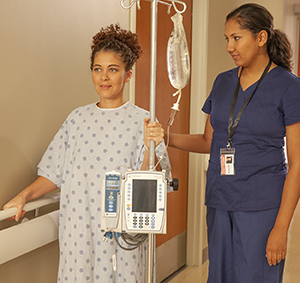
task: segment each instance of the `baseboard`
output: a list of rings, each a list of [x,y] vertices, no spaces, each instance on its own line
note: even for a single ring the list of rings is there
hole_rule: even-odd
[[[208,247],[206,246],[202,251],[202,264],[204,264],[208,259]]]
[[[156,248],[156,282],[160,282],[175,272],[179,269],[186,264],[186,231],[185,231],[163,244]]]

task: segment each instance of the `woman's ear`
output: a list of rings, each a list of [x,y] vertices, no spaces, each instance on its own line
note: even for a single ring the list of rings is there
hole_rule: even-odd
[[[125,80],[126,83],[130,81],[132,74],[132,70],[128,70],[130,71],[127,71],[126,75]]]
[[[257,37],[259,46],[262,47],[267,43],[268,38],[268,34],[265,30],[261,30],[263,31],[260,31]]]

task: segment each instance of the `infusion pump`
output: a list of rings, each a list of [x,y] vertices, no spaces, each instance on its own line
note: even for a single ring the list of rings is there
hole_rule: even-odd
[[[165,175],[165,171],[127,171],[123,179],[120,172],[112,171],[106,173],[102,190],[103,196],[102,210],[101,229],[103,231],[143,233],[155,233],[162,234],[166,233],[166,216],[167,194],[167,181]]]

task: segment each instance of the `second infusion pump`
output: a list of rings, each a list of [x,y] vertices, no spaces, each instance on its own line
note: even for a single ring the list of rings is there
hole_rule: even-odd
[[[167,192],[167,182],[164,171],[127,171],[124,179],[119,172],[112,171],[105,174],[103,189],[103,195],[101,227],[101,231],[148,233],[166,233],[166,214]]]

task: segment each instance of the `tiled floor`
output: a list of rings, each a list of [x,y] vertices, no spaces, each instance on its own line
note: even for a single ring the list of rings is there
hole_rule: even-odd
[[[289,235],[288,248],[283,283],[300,283],[300,202],[297,208],[292,222],[290,228]],[[185,267],[180,271],[175,274],[162,283],[205,283],[207,279],[207,275],[208,263],[206,262],[203,266],[199,267],[191,266]]]

